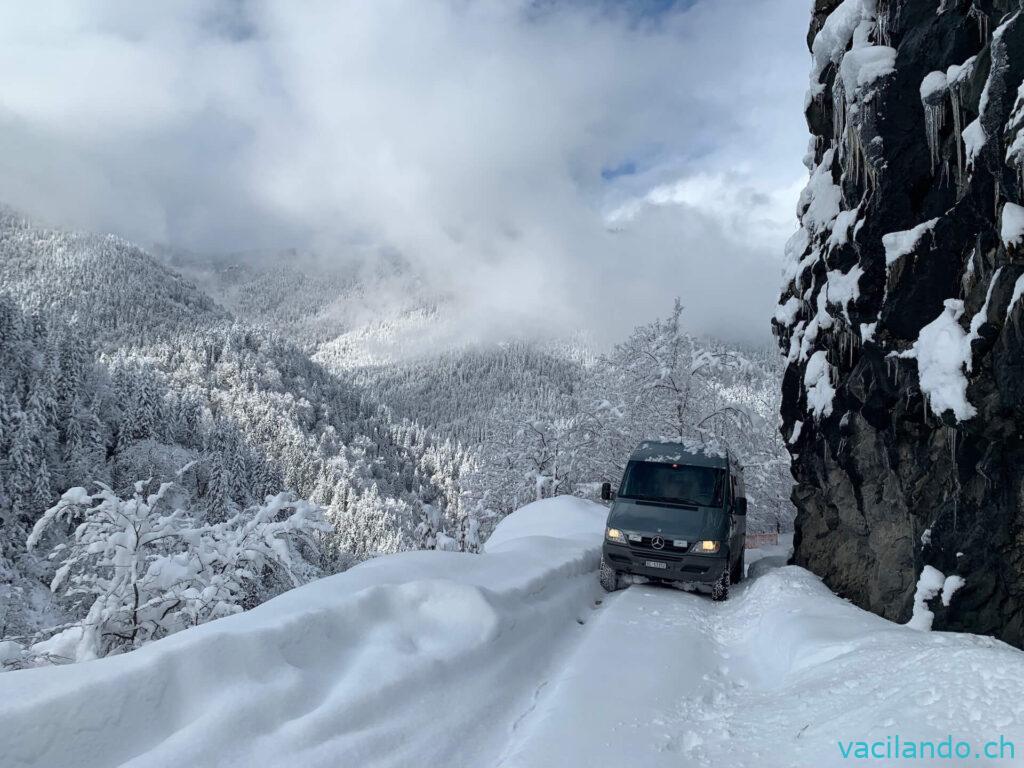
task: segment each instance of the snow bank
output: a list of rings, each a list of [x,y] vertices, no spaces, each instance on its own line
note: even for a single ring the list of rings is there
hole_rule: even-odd
[[[538,536],[569,540],[592,541],[596,531],[598,538],[602,537],[608,509],[600,505],[570,496],[560,496],[530,504],[507,517],[498,524],[485,544],[485,551],[489,553],[497,552],[510,543],[520,547],[524,539]]]
[[[840,765],[850,761],[840,760],[837,740],[874,740],[898,733],[908,738],[944,740],[951,733],[965,739],[985,739],[1001,733],[1013,740],[1024,738],[1024,724],[1016,717],[1024,691],[1024,654],[992,638],[965,634],[917,632],[861,610],[835,597],[813,574],[792,565],[767,572],[726,605],[719,632],[726,638],[733,671],[745,673],[746,683],[722,708],[742,714],[742,721],[758,725],[747,737],[751,748],[775,756],[763,765]],[[742,750],[742,745],[732,742],[729,747]],[[709,764],[730,764],[712,759]]]
[[[516,713],[528,707],[535,678],[543,674],[597,593],[595,577],[606,512],[603,506],[563,496],[525,507],[498,526],[484,555],[443,552],[412,552],[374,559],[347,572],[295,589],[250,611],[184,631],[128,654],[74,665],[16,671],[0,676],[0,748],[3,766],[244,766],[431,765],[485,764],[498,749]]]

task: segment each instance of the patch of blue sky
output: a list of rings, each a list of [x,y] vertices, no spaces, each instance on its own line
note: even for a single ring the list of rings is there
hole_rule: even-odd
[[[624,13],[640,22],[657,22],[662,18],[675,12],[684,11],[700,2],[713,2],[713,0],[533,0],[529,6],[529,16],[539,16],[547,12],[569,7],[589,7],[603,12],[619,14]]]

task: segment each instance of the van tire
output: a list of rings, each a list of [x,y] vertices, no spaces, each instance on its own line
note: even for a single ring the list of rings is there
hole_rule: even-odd
[[[745,551],[741,551],[741,555],[737,562],[735,569],[731,577],[731,584],[736,584],[742,581],[745,577]]]
[[[605,558],[602,556],[600,565],[599,578],[602,588],[607,592],[612,592],[620,590],[622,586],[620,574],[606,562]]]
[[[716,602],[724,601],[728,599],[730,583],[730,571],[727,567],[724,571],[721,577],[716,581],[712,587],[711,595],[711,599]]]

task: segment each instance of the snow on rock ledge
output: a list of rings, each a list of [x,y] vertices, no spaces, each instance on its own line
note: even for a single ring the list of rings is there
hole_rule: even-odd
[[[889,266],[899,259],[914,252],[923,236],[933,230],[939,219],[935,218],[916,226],[909,230],[890,233],[882,236],[882,242],[885,250],[886,262]]]
[[[937,569],[930,565],[925,565],[919,578],[914,598],[913,613],[907,624],[910,628],[928,632],[932,626],[934,615],[928,607],[928,602],[941,593],[946,581],[944,574]]]
[[[835,390],[831,381],[831,368],[828,362],[827,354],[823,349],[813,353],[808,360],[805,372],[804,381],[807,393],[807,403],[809,411],[817,418],[827,417],[832,413]]]
[[[1001,234],[1002,241],[1007,248],[1021,246],[1024,242],[1024,207],[1013,203],[1007,202],[1004,206],[1002,211]]]
[[[896,50],[890,47],[877,45],[856,48],[848,52],[843,58],[840,72],[847,101],[851,103],[856,99],[858,93],[870,89],[878,79],[895,72]]]
[[[970,338],[959,322],[965,308],[961,300],[949,299],[944,302],[944,309],[937,318],[922,329],[912,349],[899,355],[905,358],[917,358],[921,390],[927,395],[930,408],[938,417],[946,411],[951,409],[959,422],[976,416],[976,410],[967,400],[967,382],[965,370],[969,370],[971,363],[971,353]]]

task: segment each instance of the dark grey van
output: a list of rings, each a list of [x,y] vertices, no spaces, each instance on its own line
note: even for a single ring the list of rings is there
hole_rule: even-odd
[[[690,585],[710,592],[713,600],[726,600],[730,585],[741,580],[744,573],[744,553],[747,507],[742,468],[729,453],[721,454],[677,443],[643,442],[630,457],[617,494],[613,494],[609,482],[602,485],[602,498],[613,501],[607,521],[600,571],[601,584],[608,592],[624,587],[624,574],[642,576],[648,579]]]

